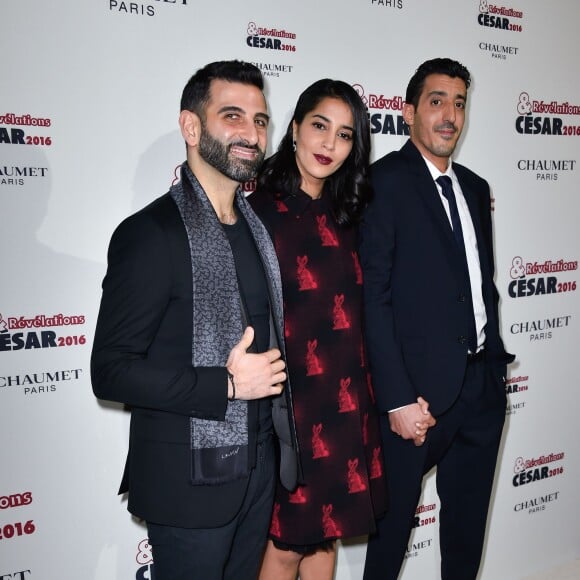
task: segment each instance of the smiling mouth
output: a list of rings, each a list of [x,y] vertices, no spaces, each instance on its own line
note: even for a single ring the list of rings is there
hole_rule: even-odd
[[[230,152],[237,157],[242,158],[250,159],[254,159],[259,153],[257,148],[250,148],[236,145],[230,147]]]
[[[317,161],[321,164],[324,165],[329,165],[331,162],[332,164],[332,159],[328,157],[321,155],[319,155],[315,154],[314,156]]]
[[[446,139],[450,139],[454,137],[456,135],[457,131],[455,127],[448,124],[444,124],[446,125],[441,126],[436,129],[437,131],[442,137]]]
[[[448,140],[454,138],[456,134],[456,130],[439,130],[438,132],[441,137]]]

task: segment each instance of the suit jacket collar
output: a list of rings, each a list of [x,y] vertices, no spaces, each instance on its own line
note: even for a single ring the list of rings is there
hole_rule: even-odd
[[[457,273],[462,273],[464,269],[464,259],[457,246],[449,220],[438,191],[423,156],[409,138],[400,151],[407,165],[408,172],[412,175],[411,186],[426,206],[441,235],[442,242],[447,245],[449,250],[446,254],[449,258],[452,267]],[[480,258],[481,267],[487,258],[486,246],[481,227],[481,210],[479,206],[480,197],[474,187],[474,182],[469,173],[463,166],[453,162],[452,167],[459,182],[469,209],[476,236]]]
[[[419,197],[427,207],[433,220],[434,220],[441,235],[444,243],[449,245],[453,251],[457,252],[457,247],[448,218],[440,198],[439,193],[428,168],[420,152],[410,139],[409,139],[401,149],[401,153],[406,162],[408,171],[413,176],[410,185],[416,192]]]
[[[482,206],[482,202],[485,202],[488,198],[477,191],[475,182],[468,171],[461,165],[453,163],[453,169],[461,186],[462,192],[468,206],[476,236],[480,261],[480,268],[483,268],[488,262],[488,248],[482,228],[483,221],[484,217],[490,209]]]

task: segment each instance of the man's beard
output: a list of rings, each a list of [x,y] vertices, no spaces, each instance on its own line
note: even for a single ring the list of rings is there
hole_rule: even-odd
[[[243,141],[238,141],[229,144],[225,144],[213,137],[203,123],[198,148],[199,155],[210,165],[227,177],[237,182],[244,182],[253,179],[256,175],[265,157],[265,152],[260,149],[258,145],[252,146]],[[258,152],[254,159],[242,159],[235,157],[230,154],[230,149],[235,146],[240,146],[249,149],[254,149]]]

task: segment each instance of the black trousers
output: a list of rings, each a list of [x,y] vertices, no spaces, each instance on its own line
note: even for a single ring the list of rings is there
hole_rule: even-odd
[[[468,364],[460,396],[451,408],[438,418],[436,426],[429,431],[424,446],[415,447],[412,441],[404,440],[391,431],[388,416],[381,416],[381,427],[390,497],[390,508],[385,518],[378,522],[376,534],[369,538],[365,565],[364,580],[397,580],[400,571],[414,520],[415,511],[420,497],[423,477],[433,466],[437,466],[436,486],[441,503],[439,521],[441,556],[441,576],[443,580],[471,580],[476,578],[480,563],[483,546],[488,509],[501,435],[505,419],[506,396],[503,386],[499,383],[485,360],[485,355]]]
[[[154,560],[154,580],[256,580],[258,573],[270,522],[276,478],[276,464],[272,435],[258,443],[256,465],[251,473],[245,498],[240,510],[233,520],[224,526],[216,528],[192,529],[160,525],[148,522],[147,527]]]

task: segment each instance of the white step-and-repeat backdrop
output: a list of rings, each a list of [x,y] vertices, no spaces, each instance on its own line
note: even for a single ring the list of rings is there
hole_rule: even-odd
[[[580,556],[578,343],[580,338],[579,275],[580,78],[578,72],[580,5],[576,0],[545,1],[413,0],[219,1],[197,0],[2,0],[0,7],[2,68],[0,74],[0,579],[152,580],[153,569],[144,526],[126,512],[126,499],[116,495],[127,448],[128,413],[119,406],[96,401],[90,387],[89,360],[109,236],[121,220],[167,190],[185,153],[177,128],[178,104],[184,83],[195,70],[209,61],[236,58],[254,62],[264,72],[272,117],[271,149],[279,142],[298,94],[313,81],[327,76],[351,82],[366,100],[373,134],[373,159],[401,146],[406,138],[400,108],[408,80],[421,61],[445,55],[462,61],[473,73],[467,124],[456,158],[488,179],[493,189],[497,271],[505,343],[518,356],[508,383],[508,419],[496,481],[482,580],[513,580]],[[402,578],[438,578],[438,500],[431,476],[421,500]],[[337,580],[360,579],[365,551],[364,539],[339,548]]]

